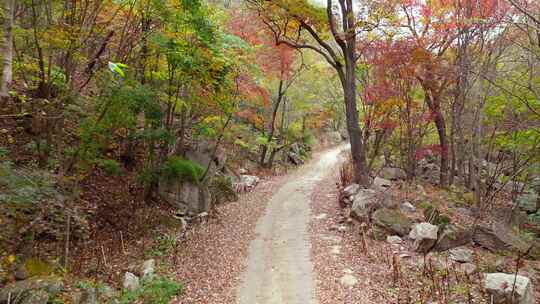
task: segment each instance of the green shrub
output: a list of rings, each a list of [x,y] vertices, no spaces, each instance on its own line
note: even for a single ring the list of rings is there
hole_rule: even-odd
[[[122,174],[123,173],[123,169],[121,165],[116,161],[111,159],[101,159],[97,161],[99,167],[104,170],[105,173],[110,176],[118,176]]]
[[[441,215],[439,216],[438,216],[435,222],[436,225],[439,226],[439,229],[444,230],[451,222],[451,220],[449,216],[445,215]]]
[[[147,251],[146,254],[149,257],[164,256],[171,252],[175,248],[177,244],[176,235],[172,234],[160,233],[155,236],[155,243],[150,250]]]
[[[184,181],[188,181],[196,183],[199,183],[205,171],[205,169],[199,164],[189,160],[187,160],[177,156],[171,156],[165,163],[162,167],[161,171],[163,176],[168,180],[172,180],[179,179]]]
[[[8,150],[6,148],[2,147],[0,147],[0,158],[2,158],[7,157],[8,153]]]
[[[315,143],[315,136],[308,131],[307,130],[303,136],[303,143],[309,147],[314,145]]]
[[[249,144],[245,142],[240,139],[236,139],[234,142],[234,144],[239,146],[244,149],[249,150],[251,149],[249,148],[251,148]]]
[[[540,226],[540,210],[536,211],[538,212],[529,215],[529,218],[530,222],[531,222],[539,226]]]
[[[159,171],[151,168],[145,168],[138,173],[137,178],[137,182],[138,182],[143,185],[150,185],[155,182],[159,179]]]
[[[421,203],[420,201],[419,208],[421,209],[425,211],[425,210],[432,209],[433,207],[431,203],[427,201],[422,201]]]
[[[181,293],[183,288],[181,284],[168,278],[158,278],[150,281],[144,282],[140,288],[134,291],[127,291],[119,298],[119,303],[124,304],[136,303],[149,304],[168,304],[172,298]]]

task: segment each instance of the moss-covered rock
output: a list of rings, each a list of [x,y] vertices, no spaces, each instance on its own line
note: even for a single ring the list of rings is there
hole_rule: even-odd
[[[388,234],[395,235],[404,236],[408,234],[410,230],[413,222],[400,211],[393,209],[382,208],[377,210],[373,214],[372,221],[374,225],[374,229],[380,230],[381,233],[384,232]]]
[[[37,258],[29,258],[22,264],[18,266],[18,271],[25,273],[27,277],[44,276],[51,276],[54,272],[54,266],[47,262]]]
[[[19,303],[22,304],[47,304],[49,300],[50,296],[49,295],[46,291],[42,290],[32,290],[27,293],[27,295],[22,298],[21,299]],[[18,303],[12,302],[10,303],[12,304],[16,304]]]
[[[232,181],[226,176],[221,175],[217,175],[212,178],[209,186],[209,190],[212,194],[212,203],[215,205],[221,204],[226,202],[237,201],[238,199],[238,195],[234,189]]]
[[[449,216],[441,213],[437,208],[432,205],[430,205],[425,208],[424,209],[424,217],[426,221],[427,222],[431,224],[439,226],[439,229],[442,230],[451,223],[451,220]]]
[[[464,227],[456,225],[448,225],[439,235],[438,240],[434,248],[435,251],[445,251],[457,247],[469,244],[472,240],[472,231],[464,228]]]
[[[9,284],[0,290],[0,303],[4,303],[8,301],[8,298],[13,298],[14,295],[24,295],[32,291],[41,290],[47,292],[49,296],[53,296],[62,291],[64,286],[62,280],[59,278],[51,276],[46,277],[35,277],[30,279]]]

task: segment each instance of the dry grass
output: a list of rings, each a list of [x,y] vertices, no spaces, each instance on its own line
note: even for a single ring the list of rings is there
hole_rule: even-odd
[[[339,173],[339,183],[341,186],[341,188],[344,188],[349,185],[353,183],[354,177],[354,170],[351,157],[349,156],[346,161],[343,162],[340,168]]]

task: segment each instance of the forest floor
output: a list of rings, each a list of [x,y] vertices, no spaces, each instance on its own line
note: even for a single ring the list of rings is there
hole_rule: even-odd
[[[254,191],[241,195],[239,201],[227,203],[217,208],[218,215],[207,222],[194,229],[182,246],[177,258],[180,262],[174,268],[178,279],[184,286],[183,293],[171,303],[178,304],[190,304],[194,303],[207,304],[228,304],[235,303],[236,296],[235,291],[242,273],[250,242],[255,236],[255,228],[257,221],[263,214],[268,202],[274,193],[288,180],[286,175],[264,178]]]

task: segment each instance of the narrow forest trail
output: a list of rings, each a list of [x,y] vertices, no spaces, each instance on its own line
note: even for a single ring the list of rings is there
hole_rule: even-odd
[[[295,304],[312,304],[317,303],[315,292],[316,285],[312,262],[310,258],[310,249],[308,227],[311,215],[310,206],[310,197],[316,186],[326,175],[337,170],[340,159],[340,152],[347,148],[343,145],[321,153],[317,158],[288,178],[287,182],[274,194],[269,202],[264,216],[259,219],[256,228],[256,237],[250,244],[247,267],[242,277],[242,282],[239,287],[237,298],[239,304],[276,304],[280,303]]]

